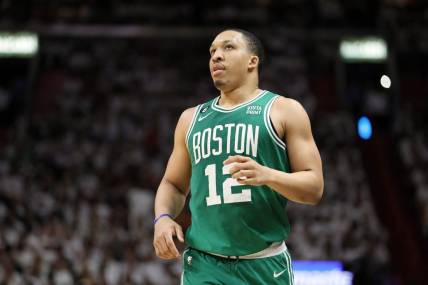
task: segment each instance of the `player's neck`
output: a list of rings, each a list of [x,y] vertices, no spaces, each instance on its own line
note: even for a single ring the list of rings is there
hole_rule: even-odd
[[[232,108],[236,106],[249,101],[258,96],[262,91],[263,90],[259,89],[257,85],[252,86],[248,85],[246,86],[241,86],[232,90],[226,92],[224,91],[221,92],[220,98],[218,102],[218,105],[224,108]]]

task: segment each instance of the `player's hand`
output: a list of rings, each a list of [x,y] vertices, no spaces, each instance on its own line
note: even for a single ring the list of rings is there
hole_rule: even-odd
[[[270,173],[270,168],[259,164],[259,163],[249,157],[237,155],[233,156],[229,156],[223,163],[225,165],[231,165],[229,172],[233,178],[235,178],[240,184],[247,185],[251,185],[255,186],[266,185],[268,181]]]
[[[182,227],[172,219],[168,217],[163,217],[155,224],[153,245],[157,256],[163,259],[172,259],[181,256],[173,240],[173,236],[176,236],[180,242],[184,242],[184,237]]]

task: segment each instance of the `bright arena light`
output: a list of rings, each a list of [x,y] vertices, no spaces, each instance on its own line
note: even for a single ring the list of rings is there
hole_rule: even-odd
[[[387,46],[386,42],[382,38],[374,37],[364,37],[362,38],[350,38],[342,40],[340,44],[340,54],[342,58],[347,61],[355,62],[374,61],[385,61],[388,55]]]
[[[11,33],[9,32],[0,32],[0,57],[30,57],[34,55],[38,52],[39,43],[37,34],[26,32]]]
[[[380,83],[383,88],[389,89],[391,86],[391,81],[390,77],[386,76],[388,75],[383,75],[380,80]]]

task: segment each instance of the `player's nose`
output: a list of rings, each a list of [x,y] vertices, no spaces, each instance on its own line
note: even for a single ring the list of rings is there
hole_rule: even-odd
[[[224,60],[224,56],[222,52],[220,51],[215,51],[211,58],[211,59],[214,63]]]

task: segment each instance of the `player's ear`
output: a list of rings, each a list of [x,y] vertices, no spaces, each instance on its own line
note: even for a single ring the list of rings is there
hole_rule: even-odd
[[[254,55],[252,56],[251,56],[249,60],[249,64],[248,67],[249,71],[251,71],[256,68],[257,68],[259,61],[259,60],[258,56]]]

